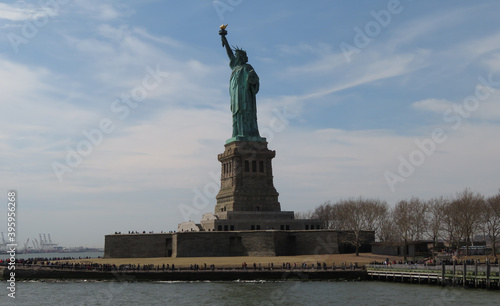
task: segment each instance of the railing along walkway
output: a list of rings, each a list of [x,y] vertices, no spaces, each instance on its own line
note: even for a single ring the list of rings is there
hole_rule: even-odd
[[[415,279],[419,283],[423,281],[427,283],[435,283],[443,285],[450,284],[454,286],[460,284],[466,287],[484,287],[488,289],[493,287],[500,288],[500,265],[492,265],[488,262],[483,265],[476,264],[470,265],[463,264],[443,265],[445,264],[435,266],[418,264],[411,264],[367,265],[367,269],[368,275],[372,278],[404,282],[405,281],[413,282]]]

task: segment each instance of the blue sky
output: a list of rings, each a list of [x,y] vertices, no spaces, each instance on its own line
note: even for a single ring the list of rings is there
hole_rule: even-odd
[[[18,191],[18,237],[21,244],[46,232],[63,246],[103,246],[105,234],[130,231],[174,231],[180,221],[199,220],[202,214],[214,210],[220,164],[216,158],[231,135],[228,84],[231,70],[218,33],[220,24],[228,24],[228,41],[248,51],[249,61],[260,76],[260,91],[257,96],[259,129],[277,155],[273,162],[275,183],[283,210],[307,211],[324,202],[359,196],[379,198],[391,204],[415,196],[426,199],[438,196],[450,196],[468,187],[487,196],[497,193],[500,186],[498,177],[500,120],[500,4],[496,1],[265,1],[253,0],[133,1],[56,0],[0,2],[0,106],[0,184],[5,194],[12,189]],[[1,231],[6,232],[6,217],[0,219]]]

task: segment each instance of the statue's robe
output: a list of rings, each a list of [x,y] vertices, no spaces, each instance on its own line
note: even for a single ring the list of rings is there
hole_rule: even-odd
[[[233,60],[229,63],[232,70],[230,81],[231,110],[233,115],[233,137],[244,138],[248,140],[256,140],[261,139],[259,133],[257,123],[256,95],[259,90],[259,78],[252,66],[248,64],[238,65],[235,64],[235,60]]]

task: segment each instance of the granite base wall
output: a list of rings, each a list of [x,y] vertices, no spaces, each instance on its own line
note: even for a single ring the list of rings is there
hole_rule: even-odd
[[[187,232],[167,234],[117,234],[105,236],[105,258],[137,258],[160,257],[213,257],[236,256],[283,256],[335,254],[339,254],[339,237],[342,233],[338,231],[330,230],[286,231],[271,230],[273,231],[239,231],[217,232]]]
[[[167,242],[172,241],[175,234],[114,234],[114,235],[105,235],[105,247],[104,258],[139,258],[162,257],[171,257],[173,254],[173,242]]]

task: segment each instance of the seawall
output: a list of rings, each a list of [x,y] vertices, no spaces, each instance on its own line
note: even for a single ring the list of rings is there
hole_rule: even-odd
[[[296,280],[300,281],[317,280],[364,280],[368,279],[368,275],[366,271],[358,270],[283,270],[279,269],[270,271],[256,270],[203,270],[195,271],[187,270],[165,271],[89,271],[75,270],[53,269],[27,268],[16,268],[16,281],[21,280],[38,280],[42,279],[63,280],[90,280],[123,281],[234,281],[239,280],[243,281],[266,280],[278,281],[283,280]],[[3,279],[7,281],[9,271],[5,268],[2,272]]]

